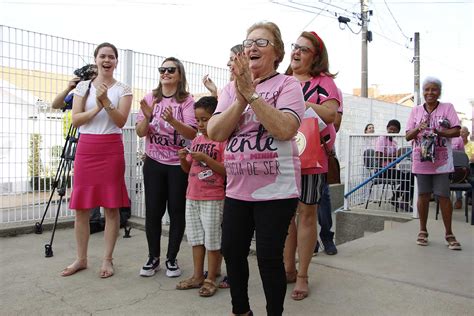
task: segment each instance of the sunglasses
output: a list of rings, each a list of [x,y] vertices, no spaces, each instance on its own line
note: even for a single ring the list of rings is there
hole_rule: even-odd
[[[165,74],[167,71],[169,74],[173,74],[175,73],[177,68],[175,67],[159,67],[158,69],[160,74]]]

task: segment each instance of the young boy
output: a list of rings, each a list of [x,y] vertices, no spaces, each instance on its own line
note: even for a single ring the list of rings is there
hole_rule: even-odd
[[[221,256],[220,252],[221,236],[221,227],[225,194],[224,184],[225,180],[225,169],[223,163],[223,156],[225,143],[210,140],[207,135],[207,124],[217,105],[217,99],[213,97],[203,97],[194,104],[195,115],[199,133],[192,142],[191,149],[186,148],[179,150],[180,163],[183,170],[189,174],[188,186],[186,197],[186,221],[187,239],[192,247],[194,268],[193,276],[178,283],[176,288],[180,290],[198,288],[200,297],[208,297],[214,295],[217,290],[216,278],[217,272],[220,268]],[[208,256],[208,274],[205,280],[203,268],[206,249]]]

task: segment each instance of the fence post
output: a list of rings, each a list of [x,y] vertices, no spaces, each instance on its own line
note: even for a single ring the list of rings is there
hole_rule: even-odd
[[[418,210],[417,208],[418,190],[416,178],[414,180],[413,186],[414,184],[413,196],[412,200],[413,205],[412,203],[413,212],[412,217],[415,218],[419,218]]]
[[[347,150],[346,151],[346,160],[345,158],[346,164],[345,171],[344,184],[345,182],[344,189],[344,210],[349,210],[349,203],[348,198],[350,197],[346,197],[347,192],[348,194],[349,186],[349,182],[351,161],[350,156],[351,158],[352,145],[351,147],[352,137],[348,134],[346,137]]]
[[[132,50],[126,49],[128,50],[124,50],[124,60],[125,64],[124,69],[124,75],[123,77],[124,83],[131,87],[133,87],[133,76],[134,78],[133,69],[134,69],[133,64],[133,59],[134,53]],[[127,121],[126,126],[133,126],[132,123],[132,114],[128,117]]]

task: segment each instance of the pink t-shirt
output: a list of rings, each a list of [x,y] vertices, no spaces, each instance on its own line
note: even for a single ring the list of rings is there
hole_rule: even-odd
[[[381,162],[382,160],[382,166],[384,167],[388,164],[393,161],[396,155],[397,151],[397,143],[392,137],[392,140],[390,140],[389,136],[381,136],[377,138],[377,139],[375,147],[375,151],[382,153]]]
[[[333,79],[324,75],[314,77],[306,82],[301,82],[301,88],[302,86],[305,101],[320,105],[324,102],[330,100],[336,100],[341,106],[341,95]],[[329,123],[324,129],[320,131],[320,138],[325,141],[329,150],[333,149],[336,137],[336,131],[333,123]],[[323,158],[321,162],[321,168],[304,169],[304,174],[318,174],[327,173],[328,169],[328,157],[323,146],[322,147]],[[341,112],[342,114],[342,107]]]
[[[452,149],[454,150],[465,151],[464,142],[461,136],[453,138],[452,139],[451,141],[452,145]]]
[[[440,120],[447,119],[450,123],[451,128],[456,127],[460,127],[460,123],[456,112],[453,105],[450,103],[439,103],[438,105],[432,113],[428,113],[423,105],[419,105],[413,108],[409,117],[406,127],[407,131],[417,127],[422,122],[428,122],[430,127],[419,133],[412,143],[413,150],[412,157],[412,172],[415,174],[436,174],[449,173],[454,171],[452,152],[451,138],[439,137],[435,144],[435,161],[421,161],[421,143],[423,135],[431,132],[435,129],[441,130],[444,128],[440,126]]]
[[[295,138],[289,141],[280,141],[272,137],[259,121],[251,107],[249,105],[242,114],[238,123],[226,146],[224,158],[227,176],[226,197],[247,201],[264,201],[278,199],[296,198],[300,196],[300,162]],[[305,107],[300,85],[294,77],[278,74],[257,85],[256,91],[270,106],[293,115],[300,121],[303,116]],[[221,93],[215,115],[218,115],[228,109],[236,99],[235,82],[230,82]]]
[[[181,103],[178,103],[174,97],[164,98],[155,106],[152,116],[152,121],[150,122],[145,144],[145,152],[147,156],[163,164],[172,165],[180,165],[179,158],[177,152],[178,150],[190,143],[190,141],[186,139],[181,135],[167,122],[160,117],[163,112],[168,106],[172,108],[174,118],[192,127],[196,127],[194,108],[194,99],[190,96]],[[144,98],[148,105],[151,107],[153,103],[153,96],[150,92]],[[145,118],[141,109],[137,115],[137,124]]]
[[[186,198],[192,200],[223,200],[225,197],[225,193],[224,184],[225,180],[223,176],[214,171],[206,165],[196,160],[192,159],[191,155],[187,155],[187,159],[191,164],[191,168],[189,174]],[[213,159],[219,162],[223,163],[223,158],[225,147],[225,142],[216,142],[209,139],[201,134],[196,137],[192,142],[191,146],[191,150],[195,152],[201,152],[206,154]]]

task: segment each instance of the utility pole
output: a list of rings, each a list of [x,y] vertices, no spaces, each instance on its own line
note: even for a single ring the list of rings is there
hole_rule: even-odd
[[[420,53],[419,36],[419,32],[415,32],[414,35],[414,56],[413,60],[414,64],[414,104],[415,106],[419,104],[420,104]]]
[[[362,40],[361,65],[361,97],[368,97],[368,49],[367,51],[368,41],[367,37],[368,29],[368,0],[360,0],[361,4],[361,11],[362,35],[361,42]]]

